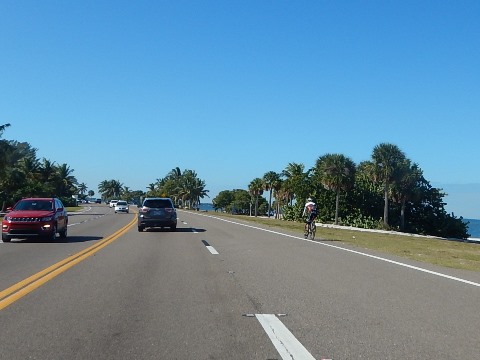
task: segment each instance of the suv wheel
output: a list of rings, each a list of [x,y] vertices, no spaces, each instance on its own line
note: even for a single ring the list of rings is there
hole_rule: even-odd
[[[52,231],[47,235],[46,236],[46,240],[53,241],[57,240],[56,239],[57,229],[56,223],[54,226],[53,224]]]
[[[138,230],[139,232],[143,232],[144,228],[145,227],[138,226]]]
[[[2,234],[2,241],[5,242],[10,242],[11,240],[11,238],[6,234]]]
[[[64,229],[64,230],[59,233],[60,234],[60,238],[64,239],[67,238],[67,232],[68,230],[66,225]]]

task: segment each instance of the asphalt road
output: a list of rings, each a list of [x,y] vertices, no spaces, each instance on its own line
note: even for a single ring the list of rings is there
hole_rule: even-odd
[[[0,244],[0,359],[266,359],[478,359],[480,354],[479,329],[480,273],[455,271],[347,247],[337,242],[303,240],[301,234],[281,233],[234,221],[212,217],[213,213],[180,212],[177,232],[162,230],[138,233],[134,214],[116,214],[106,205],[93,205],[80,214],[70,215],[69,238],[52,242],[16,241]]]

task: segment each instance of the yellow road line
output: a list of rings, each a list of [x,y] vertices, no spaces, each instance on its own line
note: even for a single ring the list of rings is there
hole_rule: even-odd
[[[100,241],[94,245],[77,253],[31,276],[23,280],[0,292],[0,310],[2,310],[11,304],[39,287],[55,277],[94,254],[118,238],[129,230],[136,222],[136,217],[134,217],[131,222],[111,235]]]

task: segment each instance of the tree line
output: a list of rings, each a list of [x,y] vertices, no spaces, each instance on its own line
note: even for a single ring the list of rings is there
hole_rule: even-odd
[[[33,148],[29,143],[10,140],[0,139],[0,201],[2,202],[2,211],[5,211],[6,207],[10,206],[23,197],[47,197],[54,196],[59,197],[66,206],[71,205],[76,202],[71,196],[77,194],[77,180],[73,174],[74,170],[69,167],[66,163],[60,164],[45,158],[41,159],[37,157],[37,149]],[[0,126],[0,138],[3,134],[10,124],[5,124]]]
[[[28,143],[2,139],[4,131],[12,125],[8,124],[0,125],[0,201],[2,201],[2,211],[24,197],[47,197],[54,196],[60,198],[66,206],[75,206],[77,196],[81,199],[85,199],[87,195],[91,197],[95,196],[95,191],[89,189],[86,183],[79,183],[73,174],[75,170],[65,163],[60,164],[45,158],[41,159],[37,158],[37,150]],[[177,166],[165,176],[148,185],[147,191],[133,190],[128,186],[124,185],[120,180],[102,180],[98,186],[98,190],[103,201],[115,198],[128,200],[140,204],[141,200],[146,197],[164,196],[173,197],[176,205],[195,208],[199,206],[201,199],[208,195],[209,190],[205,190],[205,182],[199,178],[194,170],[185,169],[183,173]]]
[[[355,164],[353,160],[345,155],[328,153],[319,157],[312,169],[306,169],[302,163],[289,163],[282,172],[269,171],[249,183],[248,190],[226,190],[221,192],[212,200],[215,208],[238,213],[273,216],[292,221],[302,221],[303,206],[307,197],[312,197],[317,202],[318,221],[349,226],[394,230],[451,238],[468,238],[467,225],[462,219],[446,212],[443,198],[446,194],[440,189],[433,187],[425,178],[419,165],[411,161],[398,146],[388,143],[382,143],[374,147],[370,160]],[[262,196],[266,190],[268,202]]]
[[[348,157],[342,154],[326,154],[318,158],[313,168],[307,169],[300,163],[289,163],[282,172],[268,171],[261,177],[254,178],[248,185],[248,189],[222,190],[212,201],[215,208],[240,214],[276,216],[288,221],[302,221],[303,204],[308,197],[313,197],[317,204],[319,221],[358,227],[390,229],[419,234],[456,238],[468,238],[467,225],[462,218],[446,212],[442,189],[435,188],[425,178],[419,165],[413,162],[394,144],[382,143],[374,147],[370,160],[356,164]],[[83,183],[79,184],[68,164],[60,164],[45,158],[39,159],[34,148],[29,143],[2,139],[3,133],[11,124],[0,125],[0,199],[3,211],[22,197],[33,196],[58,196],[67,206],[76,205],[72,195],[93,196],[94,192]],[[182,171],[177,166],[163,177],[148,185],[147,191],[132,190],[117,180],[104,180],[98,186],[102,199],[121,198],[139,204],[142,198],[149,196],[171,197],[177,206],[198,209],[201,199],[208,197],[205,181],[199,178],[194,170],[186,169]],[[262,195],[267,191],[268,202]]]
[[[186,169],[182,172],[178,166],[167,173],[165,177],[156,179],[155,182],[149,184],[146,191],[137,190],[133,191],[128,187],[123,185],[119,180],[104,180],[98,186],[99,191],[102,195],[102,199],[124,199],[141,205],[142,199],[146,197],[171,197],[175,205],[188,208],[198,208],[201,200],[208,195],[209,190],[206,189],[205,181],[199,178],[197,174],[194,170]]]

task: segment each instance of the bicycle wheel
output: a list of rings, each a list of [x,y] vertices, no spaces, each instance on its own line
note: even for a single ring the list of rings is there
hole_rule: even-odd
[[[305,223],[304,232],[304,237],[307,238],[308,238],[310,232],[309,225],[308,223]]]
[[[316,232],[316,224],[313,222],[312,221],[310,232],[311,240],[314,240]]]

